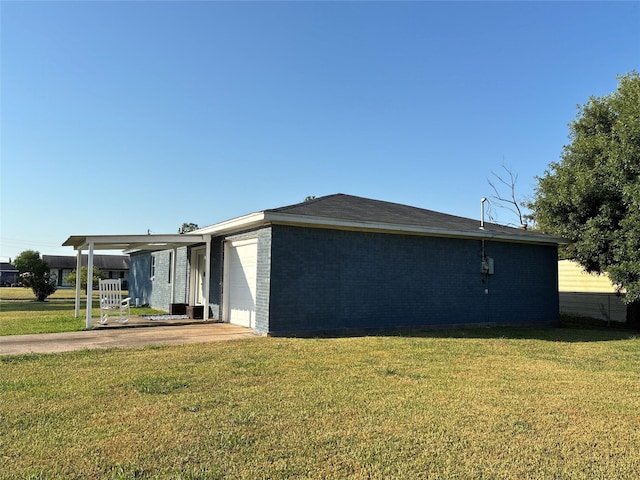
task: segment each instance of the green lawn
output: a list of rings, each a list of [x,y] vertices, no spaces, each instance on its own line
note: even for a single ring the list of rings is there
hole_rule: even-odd
[[[0,336],[7,335],[77,331],[85,329],[86,295],[81,296],[80,316],[76,319],[74,315],[75,290],[66,289],[57,291],[44,302],[38,302],[29,288],[8,288],[0,288]],[[130,309],[132,315],[142,315],[158,313],[158,310],[134,307]],[[99,318],[99,310],[98,295],[95,291],[92,300],[92,313],[95,318]]]
[[[0,300],[35,300],[35,296],[30,288],[18,287],[2,287],[0,290]],[[75,289],[59,289],[47,299],[49,300],[75,299]],[[81,297],[86,300],[86,296],[83,291]],[[97,292],[94,291],[94,297],[97,297]]]
[[[0,357],[0,479],[87,478],[126,479],[297,478],[590,479],[640,479],[640,341],[627,332],[568,329],[485,329],[406,336],[312,339],[264,338],[195,345],[85,351],[61,354]]]

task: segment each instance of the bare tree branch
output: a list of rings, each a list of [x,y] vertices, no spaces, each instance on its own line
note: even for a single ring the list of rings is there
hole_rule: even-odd
[[[507,210],[516,215],[520,226],[527,225],[522,211],[516,198],[516,187],[518,175],[513,173],[512,169],[502,165],[502,168],[505,173],[501,175],[492,171],[493,179],[488,178],[487,181],[494,194],[490,197],[496,201],[496,206]],[[505,188],[506,187],[508,194],[501,193]]]

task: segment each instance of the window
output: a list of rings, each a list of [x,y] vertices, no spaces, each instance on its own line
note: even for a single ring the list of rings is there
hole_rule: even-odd
[[[153,281],[155,274],[155,263],[156,259],[154,255],[151,255],[150,266],[150,277]]]
[[[172,272],[173,256],[173,252],[169,252],[168,265],[168,272],[167,283],[170,284],[171,284],[172,280]]]

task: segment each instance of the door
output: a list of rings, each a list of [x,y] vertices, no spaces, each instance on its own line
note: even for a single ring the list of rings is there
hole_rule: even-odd
[[[190,298],[190,305],[203,305],[204,303],[205,290],[206,258],[206,252],[205,248],[192,249],[191,263],[192,267],[191,284],[192,285]]]
[[[255,327],[257,273],[257,239],[234,241],[225,243],[225,269],[223,289],[224,314],[223,320],[230,323],[251,328]]]

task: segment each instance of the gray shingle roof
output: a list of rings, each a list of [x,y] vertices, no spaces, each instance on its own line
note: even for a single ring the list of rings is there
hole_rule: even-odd
[[[480,231],[480,220],[461,217],[401,204],[371,199],[339,193],[322,197],[288,206],[267,210],[265,212],[270,212],[321,218],[328,218],[349,221],[380,223],[395,225],[417,226],[430,228],[463,232],[476,233]],[[485,222],[484,231],[493,233],[525,235],[529,236],[533,239],[545,235],[540,232],[533,231]]]
[[[0,262],[0,271],[5,272],[18,272],[17,268],[11,264],[7,262]]]

